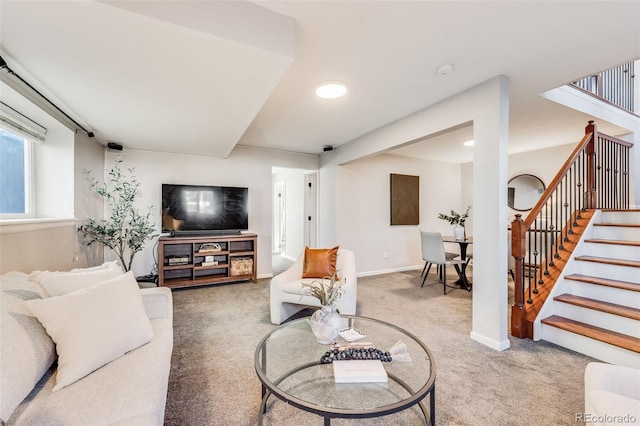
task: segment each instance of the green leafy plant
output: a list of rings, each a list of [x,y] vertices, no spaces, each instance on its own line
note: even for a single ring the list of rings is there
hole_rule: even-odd
[[[448,222],[452,225],[459,225],[464,227],[466,219],[469,217],[469,212],[472,206],[468,206],[464,214],[461,215],[453,210],[450,211],[450,215],[439,213],[437,218],[444,220]]]
[[[146,214],[141,214],[134,206],[134,202],[141,193],[138,189],[140,185],[135,176],[132,169],[128,169],[128,173],[123,173],[120,166],[123,160],[117,160],[113,166],[108,172],[109,177],[108,182],[98,182],[89,171],[85,171],[91,188],[93,192],[104,199],[111,213],[109,219],[98,219],[90,218],[77,229],[81,233],[89,246],[95,243],[104,245],[116,253],[125,271],[130,271],[135,254],[143,249],[146,242],[155,236],[155,225],[151,220],[151,206]]]
[[[344,293],[344,289],[343,287],[346,282],[346,278],[344,282],[337,277],[338,270],[333,275],[324,277],[320,280],[315,280],[309,283],[302,282],[303,294],[317,298],[322,306],[333,306]]]

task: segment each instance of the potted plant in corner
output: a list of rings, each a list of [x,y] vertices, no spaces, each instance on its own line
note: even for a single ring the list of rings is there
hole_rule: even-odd
[[[454,226],[454,235],[457,240],[466,240],[466,235],[465,222],[468,217],[471,206],[468,206],[464,214],[461,215],[453,210],[451,210],[449,215],[439,213],[437,218],[444,220],[448,222]]]
[[[104,199],[111,213],[108,219],[98,219],[90,218],[78,228],[78,232],[82,234],[88,245],[101,244],[114,251],[117,255],[125,272],[130,270],[135,254],[143,249],[146,241],[154,237],[155,225],[151,220],[151,206],[146,214],[141,214],[134,206],[137,197],[141,194],[139,190],[140,185],[133,173],[133,169],[128,169],[128,174],[123,174],[120,167],[122,160],[117,160],[113,166],[108,172],[109,182],[99,182],[87,171],[85,172],[93,192]]]

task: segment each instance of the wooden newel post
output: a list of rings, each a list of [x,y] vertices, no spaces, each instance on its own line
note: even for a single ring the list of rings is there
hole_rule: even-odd
[[[515,280],[514,287],[514,304],[512,305],[511,328],[511,333],[514,337],[523,338],[527,337],[526,314],[524,303],[524,276],[523,263],[526,250],[525,233],[521,214],[516,214],[511,226],[511,253],[515,260],[515,269],[514,276]]]
[[[589,121],[589,123],[585,129],[585,134],[592,133],[592,137],[588,143],[586,149],[587,158],[586,163],[586,178],[585,207],[587,209],[595,209],[597,204],[596,170],[596,151],[595,144],[597,137],[597,129],[594,121]]]

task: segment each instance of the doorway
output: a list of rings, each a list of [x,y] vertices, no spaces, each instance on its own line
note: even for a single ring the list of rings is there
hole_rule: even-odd
[[[272,172],[272,268],[274,276],[288,268],[299,256],[303,251],[305,246],[315,247],[317,242],[317,171],[300,169],[273,167]]]

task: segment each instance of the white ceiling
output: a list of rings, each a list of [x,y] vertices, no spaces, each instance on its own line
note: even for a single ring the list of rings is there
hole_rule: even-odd
[[[322,153],[324,145],[338,146],[500,74],[510,77],[510,152],[518,152],[579,141],[589,117],[544,99],[539,94],[578,78],[640,57],[640,2],[614,1],[529,2],[525,1],[186,1],[0,1],[0,53],[9,66],[94,133],[101,142],[116,141],[127,148],[226,157],[236,144],[314,154]],[[456,162],[470,161],[471,152],[459,143],[470,138],[471,126],[438,135],[395,153]],[[346,97],[325,101],[313,95],[317,84],[336,79],[349,85]],[[454,64],[454,72],[444,77],[436,74],[437,67],[445,63]],[[600,130],[615,135],[623,130],[599,121]]]

